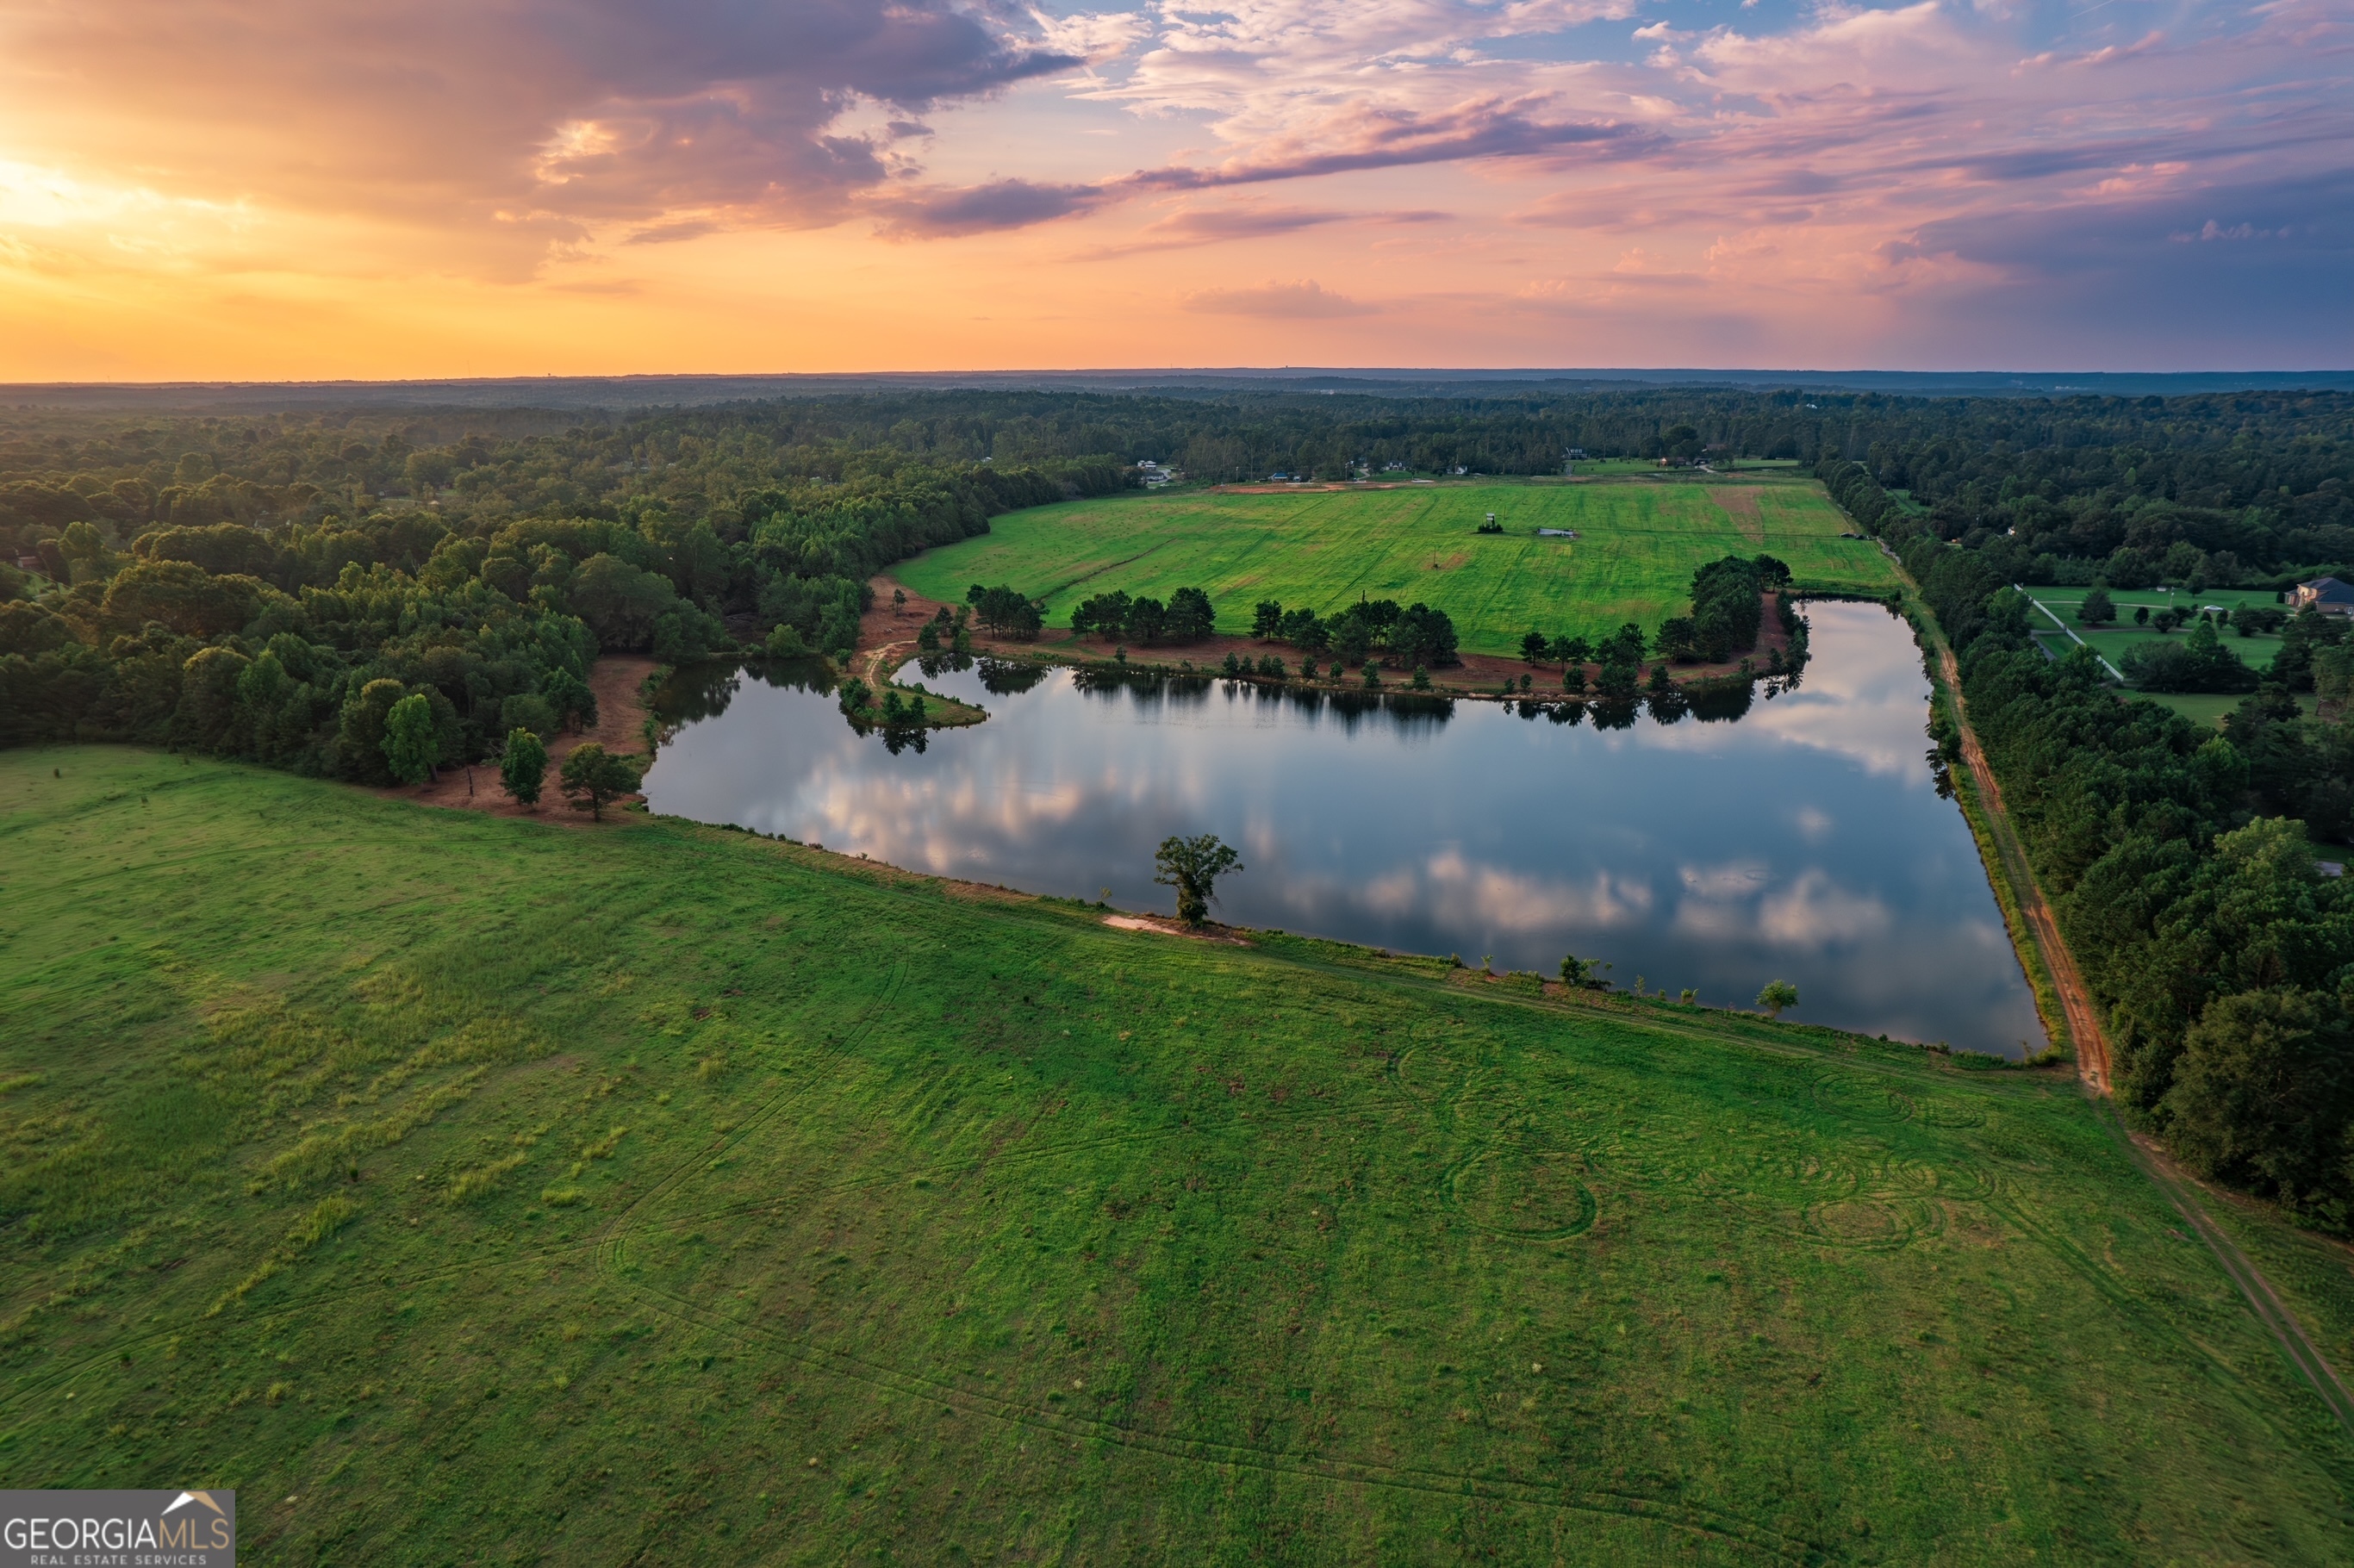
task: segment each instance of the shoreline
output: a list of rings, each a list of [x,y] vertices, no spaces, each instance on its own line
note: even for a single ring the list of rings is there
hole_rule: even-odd
[[[1108,668],[1171,676],[1240,680],[1257,684],[1320,692],[1362,692],[1499,702],[1597,702],[1591,677],[1601,666],[1586,663],[1589,678],[1585,691],[1571,692],[1563,684],[1564,666],[1483,652],[1460,653],[1458,663],[1428,672],[1429,686],[1415,688],[1411,671],[1384,672],[1379,687],[1368,687],[1353,673],[1304,680],[1294,674],[1301,655],[1288,645],[1244,636],[1214,635],[1181,647],[1128,649],[1125,660],[1117,656],[1116,645],[1084,641],[1066,630],[1027,640],[987,634],[973,626],[970,639],[971,656],[1095,670]],[[922,625],[947,606],[915,592],[885,572],[870,579],[875,601],[861,619],[859,641],[846,669],[876,686],[921,657],[916,640]],[[1750,685],[1802,673],[1804,659],[1776,673],[1765,667],[1776,652],[1787,655],[1791,641],[1776,608],[1779,596],[1768,593],[1755,648],[1743,660],[1678,667],[1672,682],[1687,702],[1745,681]],[[1250,663],[1270,654],[1282,660],[1288,671],[1281,678],[1248,671],[1229,676],[1220,665],[1229,653]],[[1854,595],[1792,590],[1788,596],[1802,606],[1809,598],[1850,600]],[[1640,701],[1649,695],[1648,683],[1620,701]],[[1649,658],[1637,665],[1639,673],[1663,662]],[[904,608],[891,602],[894,591],[906,594]]]

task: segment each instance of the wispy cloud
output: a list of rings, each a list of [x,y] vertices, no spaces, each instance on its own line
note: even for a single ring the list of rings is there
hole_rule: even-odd
[[[1085,260],[1115,260],[1138,254],[1278,237],[1342,223],[1383,228],[1445,223],[1453,215],[1435,209],[1416,209],[1358,211],[1264,205],[1232,205],[1210,207],[1185,207],[1148,224],[1132,239],[1086,252]]]
[[[1313,279],[1288,282],[1271,282],[1255,287],[1203,290],[1185,296],[1181,302],[1182,308],[1193,313],[1246,316],[1278,320],[1324,319],[1374,314],[1378,308],[1326,290]]]
[[[1003,179],[975,186],[894,191],[873,207],[881,218],[877,231],[891,238],[939,238],[1028,227],[1087,212],[1109,198],[1102,187],[1084,185],[1050,185],[1018,179]]]

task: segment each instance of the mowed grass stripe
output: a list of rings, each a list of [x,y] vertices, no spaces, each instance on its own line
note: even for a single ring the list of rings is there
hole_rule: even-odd
[[[927,596],[960,602],[972,582],[1005,583],[1047,600],[1049,623],[1065,625],[1079,599],[1115,588],[1166,599],[1180,587],[1203,587],[1213,596],[1222,633],[1246,633],[1255,604],[1265,599],[1331,612],[1362,598],[1422,600],[1449,613],[1468,651],[1511,653],[1529,629],[1597,636],[1631,619],[1649,631],[1669,616],[1688,612],[1691,572],[1723,555],[1770,551],[1789,563],[1801,588],[1879,594],[1895,581],[1887,562],[1869,541],[1840,539],[1847,523],[1811,482],[1779,482],[1723,486],[1702,483],[1480,484],[1257,494],[1193,492],[1105,498],[1040,508],[996,518],[989,535],[931,552],[897,568],[900,578]],[[1475,532],[1490,511],[1507,527],[1500,536]],[[1538,528],[1576,529],[1578,540],[1539,538]]]
[[[243,1542],[260,1561],[326,1559],[398,1518],[398,1560],[1009,1560],[1366,1562],[1990,1562],[2054,1559],[2344,1561],[2354,1450],[2063,1075],[1967,1073],[1943,1058],[1750,1018],[1630,1003],[1572,1010],[1446,979],[1446,966],[1272,935],[1247,951],[1106,930],[1094,912],[1045,900],[980,905],[924,881],[690,824],[639,819],[597,832],[430,810],[312,781],[126,749],[0,755],[11,853],[0,912],[0,1473],[20,1487],[199,1474],[254,1497]],[[121,863],[176,865],[126,889]]]

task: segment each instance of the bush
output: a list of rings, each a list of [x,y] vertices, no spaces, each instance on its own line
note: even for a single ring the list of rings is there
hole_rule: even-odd
[[[503,789],[513,799],[527,807],[535,807],[541,796],[548,756],[540,736],[525,726],[511,730],[499,761]]]
[[[594,820],[600,821],[602,805],[637,791],[641,782],[641,768],[633,759],[607,752],[599,743],[588,742],[578,747],[567,755],[559,771],[560,789],[576,809],[590,811]]]

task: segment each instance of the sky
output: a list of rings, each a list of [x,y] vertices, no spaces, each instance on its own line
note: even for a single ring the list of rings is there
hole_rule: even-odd
[[[2354,366],[2354,0],[1935,0],[1875,6],[1765,0],[1172,0],[1108,8],[940,0],[0,0],[0,380],[254,379],[1224,366],[1617,366],[2061,370],[2310,369]]]

